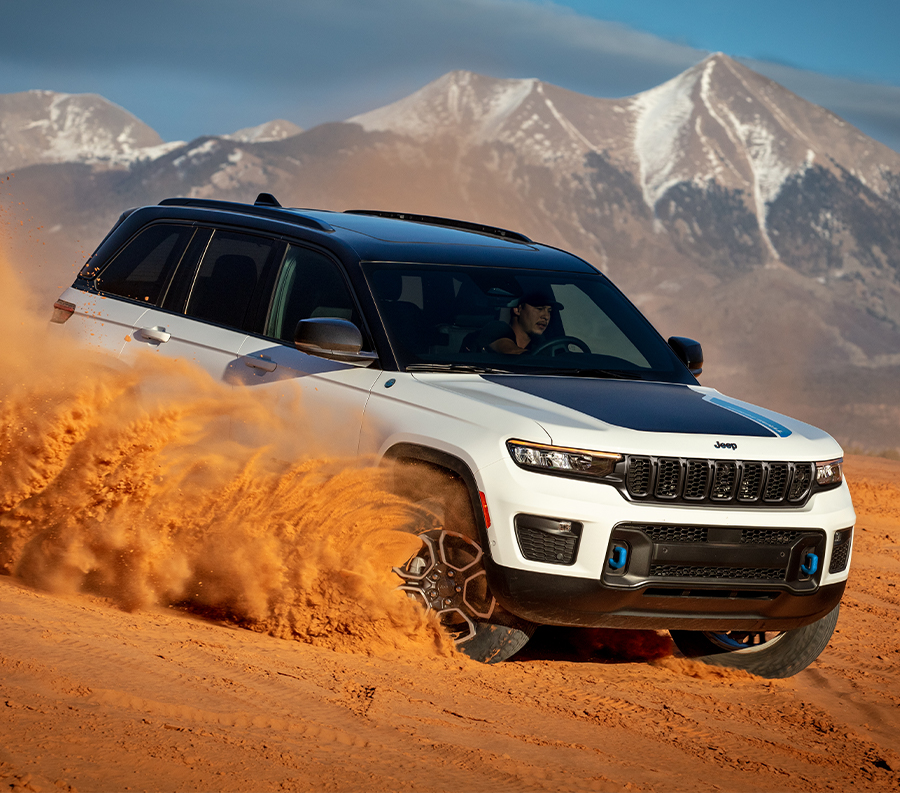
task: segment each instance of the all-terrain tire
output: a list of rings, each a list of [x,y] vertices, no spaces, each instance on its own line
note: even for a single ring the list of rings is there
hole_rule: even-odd
[[[718,634],[693,631],[671,630],[670,634],[675,644],[683,655],[707,664],[744,670],[761,677],[773,679],[790,677],[798,673],[815,661],[826,647],[834,631],[839,615],[839,606],[835,606],[833,610],[817,621],[808,625],[780,633],[766,642],[742,649],[730,650],[719,637],[727,638],[728,634]]]
[[[413,531],[423,538],[423,547],[403,565],[393,570],[404,581],[399,588],[430,610],[437,612],[443,626],[454,639],[457,649],[471,659],[488,664],[502,662],[518,652],[530,639],[536,626],[505,611],[496,601],[489,589],[483,561],[484,552],[468,492],[462,480],[428,464],[412,463],[402,472],[395,486],[398,492],[412,501],[417,513]]]

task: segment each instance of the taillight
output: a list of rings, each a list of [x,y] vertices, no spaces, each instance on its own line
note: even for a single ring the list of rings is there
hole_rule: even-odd
[[[58,299],[54,304],[53,309],[53,313],[50,320],[51,322],[59,324],[65,323],[73,314],[76,307],[74,303],[60,299]]]

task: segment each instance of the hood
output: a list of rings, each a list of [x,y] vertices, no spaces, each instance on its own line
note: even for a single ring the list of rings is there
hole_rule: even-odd
[[[796,420],[725,396],[714,389],[688,385],[642,381],[553,376],[509,375],[481,375],[472,377],[440,379],[439,387],[480,402],[502,408],[537,421],[557,445],[624,452],[713,458],[784,459],[825,458],[842,454],[839,446],[826,432]]]

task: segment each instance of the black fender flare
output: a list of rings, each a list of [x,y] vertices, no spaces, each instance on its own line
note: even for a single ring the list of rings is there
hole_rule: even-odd
[[[445,470],[459,478],[466,487],[485,557],[491,558],[487,528],[479,489],[473,473],[467,464],[455,455],[423,445],[405,442],[400,442],[389,448],[382,456],[382,461],[400,462],[407,461],[421,462]]]

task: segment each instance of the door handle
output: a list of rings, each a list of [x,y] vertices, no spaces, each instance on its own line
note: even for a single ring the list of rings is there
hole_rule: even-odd
[[[158,327],[141,328],[140,333],[143,338],[160,343],[165,343],[171,338],[171,334],[166,331],[165,327],[157,326]]]
[[[246,366],[260,370],[264,372],[272,372],[277,368],[277,364],[273,361],[265,356],[256,357],[244,356],[244,362]]]

